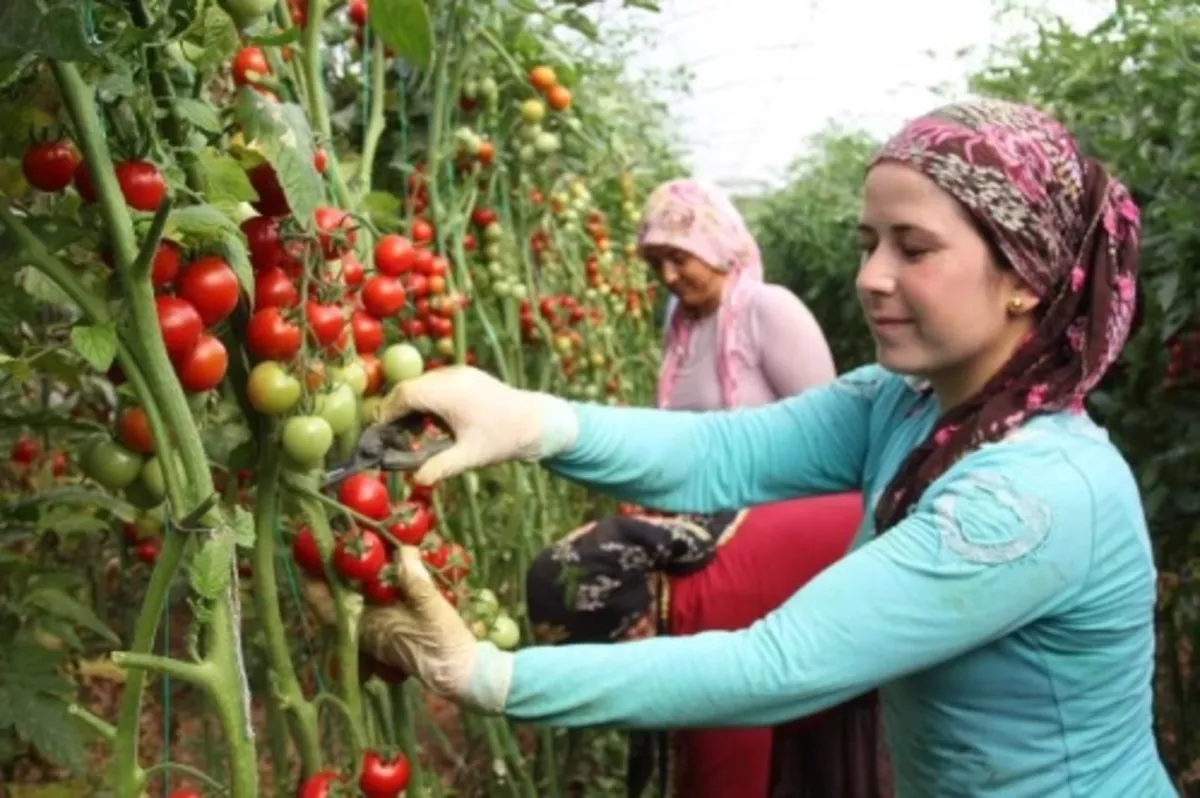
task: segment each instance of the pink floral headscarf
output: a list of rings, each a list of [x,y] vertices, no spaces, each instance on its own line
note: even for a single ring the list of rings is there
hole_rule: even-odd
[[[914,167],[956,198],[978,222],[1012,267],[1042,300],[1034,333],[981,391],[940,418],[927,440],[911,453],[879,501],[875,516],[879,533],[903,518],[924,489],[962,457],[986,443],[996,441],[1037,414],[1082,408],[1083,400],[1118,357],[1131,332],[1136,311],[1140,213],[1126,188],[1097,162],[1081,154],[1073,137],[1061,124],[1034,108],[996,100],[984,100],[946,106],[910,123],[878,153],[872,165],[888,160]]]
[[[733,363],[739,355],[740,339],[737,330],[746,310],[748,285],[762,282],[763,270],[759,249],[739,212],[719,188],[694,179],[677,179],[659,186],[648,198],[638,236],[638,248],[643,254],[648,247],[667,246],[687,252],[714,268],[728,273],[718,316],[718,373],[724,405],[729,408],[737,406],[737,385]],[[676,311],[668,320],[657,390],[658,407],[666,408],[680,368],[686,355],[694,321],[687,314]]]

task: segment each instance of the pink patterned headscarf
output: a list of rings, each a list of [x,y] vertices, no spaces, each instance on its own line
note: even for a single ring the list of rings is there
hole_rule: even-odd
[[[1117,359],[1131,332],[1136,312],[1140,214],[1128,191],[1097,162],[1083,155],[1069,132],[1055,120],[1033,108],[993,99],[946,106],[910,123],[879,152],[872,165],[886,161],[902,163],[919,171],[960,202],[1029,287],[1041,298],[1037,325],[1030,337],[977,395],[948,412],[901,466],[876,508],[877,531],[881,532],[902,519],[923,491],[958,460],[986,443],[996,441],[1037,414],[1082,408],[1083,400]]]
[[[763,282],[763,270],[759,249],[743,218],[726,195],[718,187],[693,179],[677,179],[659,186],[648,198],[638,236],[638,248],[643,254],[648,247],[667,246],[689,253],[712,267],[728,273],[718,314],[718,373],[724,405],[730,408],[737,406],[737,386],[733,363],[737,357],[741,338],[737,332],[747,306],[747,289],[750,284]],[[668,321],[658,382],[657,405],[666,409],[680,368],[686,355],[694,321],[688,315],[677,310]]]

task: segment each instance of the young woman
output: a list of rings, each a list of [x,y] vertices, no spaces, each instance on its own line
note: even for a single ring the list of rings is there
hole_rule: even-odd
[[[543,643],[610,643],[664,635],[688,635],[703,631],[743,629],[760,620],[848,550],[862,517],[861,497],[855,492],[771,504],[766,508],[703,515],[645,515],[604,519],[581,528],[541,552],[526,575],[526,604],[536,639]],[[631,736],[627,795],[638,796],[653,782],[667,798],[818,796],[822,798],[873,798],[892,794],[874,693],[816,716],[787,731],[786,740],[813,753],[813,758],[772,778],[772,728],[687,729]]]
[[[401,550],[407,605],[366,614],[362,644],[382,659],[404,665],[430,687],[469,706],[524,721],[569,726],[608,724],[639,728],[770,724],[811,715],[879,686],[898,796],[956,795],[1042,798],[1175,796],[1154,742],[1151,708],[1155,570],[1136,481],[1122,456],[1082,408],[1085,398],[1117,358],[1134,325],[1140,216],[1125,187],[1079,149],[1065,128],[1033,108],[989,100],[947,106],[911,123],[883,148],[867,173],[859,232],[864,253],[856,284],[876,342],[879,364],[763,408],[724,413],[685,414],[584,405],[512,388],[474,369],[439,370],[397,389],[381,411],[385,418],[417,410],[441,414],[453,427],[458,443],[416,475],[423,482],[504,460],[541,460],[555,472],[627,499],[670,510],[708,512],[815,493],[861,488],[867,498],[866,542],[817,576],[774,612],[748,629],[605,645],[537,646],[510,655],[476,640],[430,582],[414,549]]]

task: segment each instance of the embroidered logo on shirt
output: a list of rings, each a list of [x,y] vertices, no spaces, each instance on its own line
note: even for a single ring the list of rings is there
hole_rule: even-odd
[[[1052,513],[1047,503],[1038,497],[1016,491],[1009,480],[995,473],[977,473],[957,479],[943,493],[932,500],[932,510],[943,545],[966,561],[984,564],[1001,564],[1016,561],[1038,548],[1048,537],[1052,521]]]

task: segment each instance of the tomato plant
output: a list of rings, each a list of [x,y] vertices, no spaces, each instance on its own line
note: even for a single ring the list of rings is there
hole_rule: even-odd
[[[113,629],[106,659],[122,676],[116,709],[90,721],[108,746],[104,791],[134,795],[202,790],[241,798],[271,792],[388,794],[401,769],[410,794],[425,794],[443,774],[427,773],[413,731],[393,720],[428,713],[426,700],[402,670],[356,651],[349,597],[379,606],[404,600],[387,561],[399,542],[423,547],[446,597],[469,616],[489,584],[502,608],[519,604],[518,562],[596,505],[581,491],[551,483],[544,472],[502,470],[423,489],[393,475],[366,474],[326,487],[321,474],[348,458],[388,386],[452,363],[474,363],[513,383],[604,402],[643,401],[653,384],[653,295],[632,253],[637,205],[650,185],[679,168],[673,144],[651,124],[658,112],[621,74],[622,59],[562,37],[556,17],[498,6],[395,0],[404,13],[370,13],[366,2],[218,0],[218,4],[19,4],[21,48],[0,34],[12,124],[0,124],[0,178],[17,178],[0,197],[0,226],[14,264],[13,301],[0,296],[0,393],[14,412],[0,502],[15,496],[40,510],[16,517],[42,535],[89,531],[87,544],[46,547],[80,553],[68,573],[120,576],[91,627]],[[488,767],[466,768],[445,788],[465,794],[548,794],[566,781],[566,762],[523,762],[506,723],[464,724],[462,749],[507,765],[503,781]],[[298,603],[300,574],[326,579],[341,607],[334,635],[317,634]],[[201,760],[176,739],[147,752],[147,724],[192,730],[223,750]],[[349,733],[340,744],[319,731],[317,712],[339,711]],[[339,666],[332,683],[314,683],[316,662]],[[393,722],[380,717],[379,680],[388,687]],[[549,318],[535,312],[547,296],[563,298]],[[69,648],[75,638],[61,629],[51,636]],[[92,584],[72,595],[106,597]],[[478,635],[497,634],[490,618]]]

